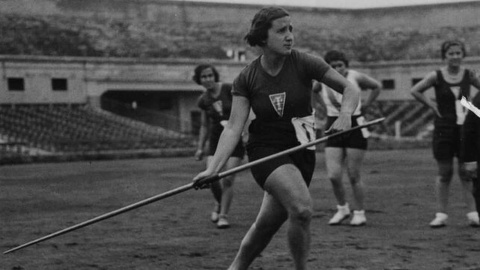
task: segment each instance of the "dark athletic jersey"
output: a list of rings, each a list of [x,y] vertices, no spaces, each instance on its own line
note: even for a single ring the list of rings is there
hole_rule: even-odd
[[[232,86],[231,84],[222,83],[219,96],[217,98],[213,98],[208,92],[203,93],[198,100],[198,107],[205,111],[211,123],[211,131],[213,136],[219,136],[223,130],[223,126],[221,125],[221,121],[228,120],[230,115],[232,103],[232,96],[231,92]]]
[[[458,83],[452,84],[447,82],[444,78],[441,71],[439,70],[436,71],[437,77],[437,81],[435,85],[434,84],[436,101],[439,111],[443,118],[435,117],[435,128],[447,127],[451,127],[456,125],[457,118],[456,107],[456,101],[460,100],[462,96],[469,98],[470,88],[471,83],[470,80],[469,70],[467,68],[464,73],[463,79]],[[455,97],[454,92],[456,95]]]
[[[480,117],[473,113],[469,111],[466,117],[464,124],[463,145],[464,149],[465,150],[461,152],[464,154],[463,160],[466,162],[471,162],[475,161],[480,162]],[[475,107],[480,108],[480,94],[477,94],[472,101],[472,103]]]
[[[292,50],[291,54],[287,57],[281,70],[278,75],[272,76],[265,72],[260,63],[260,57],[255,60],[244,69],[234,81],[232,93],[235,95],[243,96],[249,99],[252,109],[256,117],[252,122],[249,128],[249,141],[247,147],[251,147],[257,145],[265,145],[278,147],[283,149],[298,145],[299,143],[296,137],[296,133],[291,121],[295,117],[304,117],[312,115],[311,98],[312,84],[312,80],[321,81],[324,75],[329,68],[328,64],[321,58],[304,53]]]

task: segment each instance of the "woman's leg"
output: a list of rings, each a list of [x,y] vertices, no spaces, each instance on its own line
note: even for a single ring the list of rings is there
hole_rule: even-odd
[[[326,165],[327,175],[332,184],[333,191],[338,204],[339,205],[346,205],[346,199],[345,190],[342,181],[344,156],[345,156],[343,148],[327,147],[325,150],[325,159]]]
[[[235,175],[230,175],[220,180],[221,186],[221,206],[220,215],[228,215],[233,198],[234,194],[233,185],[234,185]],[[233,157],[229,158],[224,168],[224,170],[229,170],[231,169],[239,166],[241,162],[241,159],[236,157]]]
[[[265,197],[260,211],[256,221],[252,226],[242,242],[241,247],[233,263],[229,269],[232,270],[247,269],[250,264],[268,244],[273,236],[288,217],[288,243],[295,265],[295,269],[300,270],[305,270],[310,246],[310,225],[313,208],[308,188],[305,183],[299,170],[293,164],[286,164],[279,167],[269,175],[265,183],[265,189],[268,193]]]
[[[437,160],[438,168],[438,175],[436,179],[436,183],[437,205],[437,211],[441,213],[445,213],[447,212],[449,192],[449,188],[451,181],[453,173],[453,164],[452,160],[441,160],[443,161]]]
[[[310,248],[310,224],[313,211],[313,205],[308,188],[304,181],[302,176],[298,168],[291,164],[287,164],[280,167],[270,175],[265,184],[265,190],[278,200],[288,213],[288,244],[297,270],[306,269],[306,265]]]
[[[218,228],[228,228],[230,225],[227,218],[234,195],[234,191],[233,187],[234,183],[235,175],[230,175],[220,180],[221,188],[221,199],[219,215],[217,225]],[[230,157],[224,167],[224,170],[229,170],[240,165],[241,159],[237,157]]]
[[[358,226],[365,225],[366,221],[364,205],[364,187],[363,182],[361,178],[361,167],[366,151],[362,149],[347,149],[347,169],[348,175],[352,189],[353,193],[354,203],[355,209],[353,212],[353,217],[349,225]]]
[[[258,216],[243,239],[239,250],[232,264],[228,269],[231,270],[240,270],[247,269],[256,257],[258,257],[271,240],[274,235],[285,221],[288,216],[286,211],[276,199],[265,191],[262,204]]]
[[[438,172],[438,176],[436,177],[435,184],[436,191],[437,209],[436,217],[430,224],[431,228],[436,228],[445,226],[448,216],[446,213],[448,204],[449,188],[453,173],[453,160],[437,160]]]
[[[339,225],[346,219],[350,216],[350,209],[347,203],[346,198],[345,189],[343,183],[343,164],[345,157],[345,151],[343,148],[335,147],[325,147],[325,159],[326,165],[327,175],[332,185],[332,189],[337,202],[337,211],[334,215],[329,221],[329,225]]]
[[[218,217],[221,209],[222,193],[222,189],[221,184],[217,181],[215,182],[214,182],[210,185],[210,189],[214,197],[215,201],[215,205],[213,210],[211,214],[211,221],[216,223],[218,221]],[[207,159],[207,168],[211,161],[213,157],[214,156],[208,156]]]
[[[472,212],[476,211],[475,203],[473,195],[473,183],[471,178],[467,176],[467,174],[464,168],[463,163],[459,162],[458,165],[458,171],[459,177],[461,181],[463,193],[463,197],[465,201],[467,208],[468,212]]]
[[[467,209],[467,216],[468,222],[470,226],[476,227],[480,226],[480,221],[476,206],[474,188],[473,184],[474,184],[473,180],[477,180],[469,177],[464,167],[463,163],[459,162],[458,165],[458,171],[459,177],[461,181],[462,187],[462,193]]]
[[[356,210],[364,210],[364,187],[363,182],[361,178],[361,167],[366,151],[361,149],[347,149],[347,170],[349,179],[352,187],[355,206]]]

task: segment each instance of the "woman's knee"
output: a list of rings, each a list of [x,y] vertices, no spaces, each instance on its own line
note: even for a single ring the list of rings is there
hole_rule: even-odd
[[[233,176],[226,177],[223,179],[222,180],[222,186],[224,189],[227,188],[231,188],[234,184],[234,176],[232,175]]]
[[[305,203],[306,204],[295,205],[292,209],[289,214],[290,219],[294,222],[304,223],[308,224],[311,220],[313,215],[313,208],[311,204]]]
[[[308,225],[311,223],[312,217],[312,211],[305,209],[304,210],[297,212],[296,212],[292,215],[290,217],[291,222],[298,223],[296,224],[300,224],[303,226]]]
[[[359,170],[349,170],[348,173],[349,180],[352,186],[353,185],[358,185],[361,180],[360,174]]]
[[[333,185],[341,185],[342,181],[342,173],[340,172],[329,172],[328,175],[329,180],[331,181]]]
[[[449,182],[453,175],[453,165],[451,161],[437,161],[438,163],[438,173],[441,182]]]

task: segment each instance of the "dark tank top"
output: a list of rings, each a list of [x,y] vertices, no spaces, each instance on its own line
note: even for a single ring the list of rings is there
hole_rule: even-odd
[[[435,90],[435,94],[437,106],[442,118],[436,117],[435,120],[435,127],[453,127],[457,125],[456,101],[461,99],[463,95],[464,96],[469,99],[470,91],[470,85],[471,85],[469,73],[470,73],[467,68],[461,81],[457,83],[451,83],[447,82],[443,76],[442,72],[439,70],[436,71],[437,78],[437,82],[434,86]]]

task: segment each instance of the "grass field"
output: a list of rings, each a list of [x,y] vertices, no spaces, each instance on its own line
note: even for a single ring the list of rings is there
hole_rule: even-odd
[[[309,269],[348,270],[384,269],[393,270],[407,269],[450,270],[480,269],[480,230],[467,226],[458,177],[452,183],[448,227],[433,230],[427,225],[434,216],[435,208],[434,185],[435,166],[430,149],[414,150],[371,151],[367,155],[363,171],[367,195],[367,226],[358,228],[347,226],[330,227],[326,224],[336,208],[330,185],[325,176],[323,153],[318,153],[317,169],[310,189],[314,200],[314,218],[312,224],[312,242]],[[29,269],[226,269],[236,253],[241,240],[256,216],[263,193],[252,179],[249,170],[238,174],[235,189],[236,194],[230,214],[231,229],[219,231],[209,220],[209,213],[213,206],[213,198],[208,190],[191,190],[81,229],[0,257],[0,269],[16,270]],[[107,161],[14,165],[0,167],[0,247],[2,252],[21,244],[141,200],[189,183],[192,177],[204,167],[204,162],[197,162],[192,158],[163,158]],[[284,226],[260,257],[256,259],[251,269],[293,269],[293,264],[286,245],[286,231]]]

